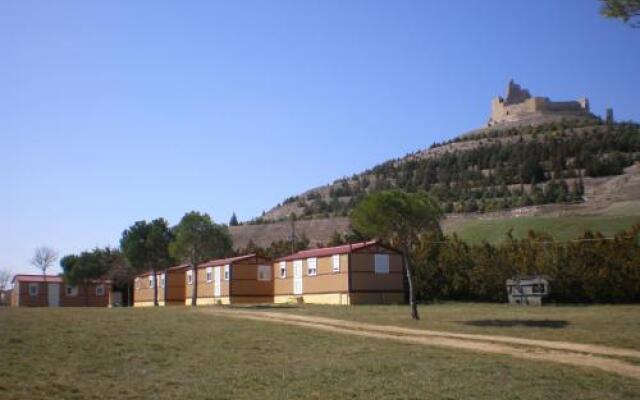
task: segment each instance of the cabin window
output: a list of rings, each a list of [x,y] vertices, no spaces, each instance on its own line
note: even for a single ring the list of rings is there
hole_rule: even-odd
[[[286,265],[286,261],[281,261],[279,264],[280,277],[281,279],[285,279],[287,275]]]
[[[207,283],[211,283],[212,281],[212,267],[207,267],[206,270],[206,279]]]
[[[101,284],[96,286],[96,296],[103,296],[105,294],[105,290],[104,285]]]
[[[32,296],[37,296],[38,294],[38,284],[36,283],[30,283],[28,287],[29,289],[29,295]]]
[[[78,290],[77,286],[73,285],[66,285],[65,288],[65,292],[67,296],[77,296],[78,292]]]
[[[136,289],[140,289],[140,280],[141,279],[137,278],[135,280],[135,287]]]
[[[545,289],[544,284],[536,284],[532,285],[532,293],[535,294],[543,294],[545,293]]]
[[[230,279],[230,267],[229,265],[225,265],[224,268],[224,280],[227,281]]]
[[[154,286],[154,278],[156,278],[152,275],[150,275],[148,280],[149,286],[149,288],[153,288]]]
[[[194,271],[191,270],[187,271],[187,284],[189,284],[189,285],[193,284],[193,272]]]
[[[338,254],[332,256],[332,268],[333,272],[340,272],[340,255]]]
[[[160,275],[160,288],[164,288],[165,286],[166,274],[164,273]]]
[[[374,265],[375,273],[378,274],[388,274],[389,272],[389,255],[387,254],[375,254],[374,259]]]
[[[308,258],[307,261],[307,275],[310,276],[316,276],[317,274],[317,260],[314,256],[314,258]]]
[[[260,281],[270,281],[271,279],[271,266],[267,265],[258,265],[257,274],[257,279]]]

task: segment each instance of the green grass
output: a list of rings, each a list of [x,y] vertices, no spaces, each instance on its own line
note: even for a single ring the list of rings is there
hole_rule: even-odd
[[[408,306],[357,306],[351,307],[308,305],[280,310],[284,312],[327,317],[388,325],[403,326],[424,329],[466,333],[493,334],[527,338],[577,342],[640,349],[640,305],[553,306],[535,307],[514,306],[506,304],[480,303],[453,303],[446,303],[420,306],[421,320],[415,321],[410,319]]]
[[[228,319],[180,307],[155,309],[0,309],[0,395],[1,399],[231,399],[374,398],[493,399],[632,399],[640,392],[639,381],[604,373],[598,370],[527,361],[513,358],[407,344],[335,334],[273,323]]]
[[[449,234],[456,233],[462,240],[473,243],[485,241],[496,243],[506,239],[508,231],[512,230],[513,237],[520,238],[526,237],[528,231],[532,230],[549,234],[557,240],[569,240],[577,237],[587,230],[596,230],[607,236],[611,236],[618,232],[631,227],[635,223],[640,221],[640,216],[607,215],[607,216],[546,217],[526,217],[491,219],[471,219],[454,223],[445,233]]]

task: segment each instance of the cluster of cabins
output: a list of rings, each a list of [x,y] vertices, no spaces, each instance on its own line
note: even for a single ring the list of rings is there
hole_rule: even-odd
[[[175,266],[154,276],[151,272],[135,277],[134,306],[153,306],[154,284],[158,284],[158,301],[160,305],[191,304],[194,296],[197,305],[221,304],[286,303],[358,304],[377,303],[384,304],[405,302],[405,282],[401,255],[396,251],[373,241],[301,251],[275,260],[252,254],[208,261],[193,268],[186,265]]]
[[[389,304],[405,302],[406,283],[401,254],[375,241],[357,243],[302,251],[273,260],[256,254],[250,254],[227,258],[211,260],[194,267],[185,264],[175,266],[154,274],[150,271],[136,276],[134,280],[133,306],[154,306],[154,290],[157,290],[158,305],[190,305],[195,297],[196,305],[229,304],[309,303],[344,305],[359,304]],[[13,278],[13,289],[7,293],[3,291],[0,302],[14,306],[41,307],[45,306],[96,307],[105,307],[122,304],[122,293],[113,290],[109,280],[96,280],[80,285],[69,285],[60,276],[19,274]],[[529,276],[507,279],[506,286],[509,303],[540,305],[550,292],[549,278],[545,276]]]
[[[138,275],[134,278],[133,306],[152,306],[154,302],[154,291],[157,285],[158,305],[190,305],[194,296],[197,305],[225,304],[312,303],[347,305],[354,304],[380,304],[401,303],[405,302],[405,277],[401,254],[375,241],[357,243],[302,251],[274,260],[255,254],[211,260],[196,266],[178,265],[157,273],[149,272]],[[85,306],[104,307],[119,303],[121,299],[108,280],[98,280],[79,286],[67,285],[60,276],[28,275],[16,275],[13,280],[13,289],[10,295],[10,304],[14,306]]]

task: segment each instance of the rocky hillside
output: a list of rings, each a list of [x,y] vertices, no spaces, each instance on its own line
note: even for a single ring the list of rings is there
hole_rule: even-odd
[[[494,216],[500,218],[522,215],[579,214],[595,213],[615,203],[640,200],[640,173],[635,163],[640,153],[640,125],[625,123],[607,123],[594,119],[556,121],[540,125],[490,128],[472,131],[456,138],[381,164],[349,178],[339,179],[328,185],[311,189],[299,195],[286,199],[257,220],[231,228],[237,247],[244,247],[250,240],[263,247],[276,240],[288,240],[291,236],[291,216],[295,215],[296,236],[305,235],[312,245],[329,241],[334,232],[343,233],[349,230],[347,215],[359,198],[372,191],[394,188],[410,191],[425,190],[440,200],[443,208],[448,215],[446,226],[459,226],[459,221],[471,218]]]

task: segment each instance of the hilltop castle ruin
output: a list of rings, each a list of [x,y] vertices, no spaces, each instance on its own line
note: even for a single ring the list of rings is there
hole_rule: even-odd
[[[508,84],[506,98],[499,97],[492,99],[492,113],[486,126],[491,127],[498,125],[512,125],[537,124],[565,118],[592,118],[595,116],[590,113],[588,98],[583,98],[573,101],[567,101],[555,102],[546,97],[532,97],[528,90],[522,88],[511,79]]]

